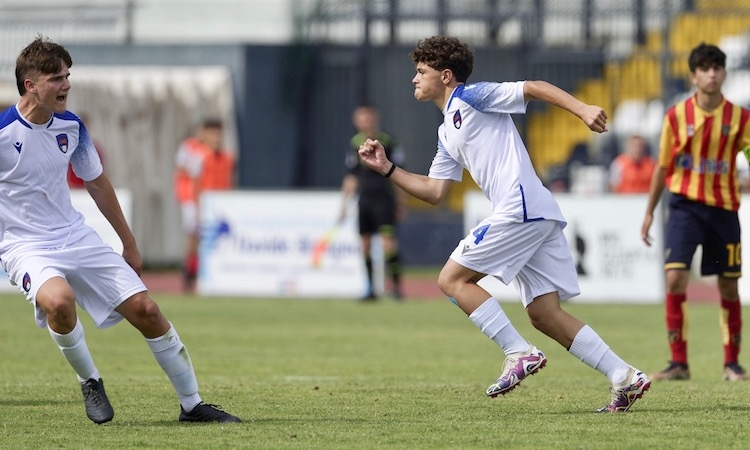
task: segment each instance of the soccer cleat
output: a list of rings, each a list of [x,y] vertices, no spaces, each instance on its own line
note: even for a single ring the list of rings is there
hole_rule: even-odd
[[[111,421],[114,416],[114,412],[106,394],[102,379],[96,380],[92,378],[87,380],[81,384],[81,388],[84,400],[87,417],[95,423],[100,424]]]
[[[655,381],[674,380],[690,380],[690,372],[687,364],[679,363],[672,361],[671,360],[667,368],[659,372],[650,375],[650,378]]]
[[[737,363],[730,363],[725,365],[723,373],[723,380],[728,381],[746,381],[750,380],[744,368]]]
[[[500,395],[504,395],[514,389],[526,376],[533,375],[546,365],[547,360],[543,353],[535,346],[531,346],[526,352],[515,353],[507,355],[504,364],[502,373],[495,383],[488,387],[486,391],[487,396],[494,398]]]
[[[611,396],[611,403],[596,410],[596,412],[608,412],[615,413],[628,411],[637,399],[642,398],[643,394],[650,388],[651,381],[646,375],[631,366],[628,370],[625,380],[621,383],[610,388]]]
[[[181,412],[179,418],[179,422],[242,422],[241,419],[223,411],[220,406],[201,402],[197,405],[189,412],[186,412],[181,406]]]

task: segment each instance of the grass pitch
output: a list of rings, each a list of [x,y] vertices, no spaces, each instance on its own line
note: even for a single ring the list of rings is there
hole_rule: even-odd
[[[690,305],[691,382],[656,383],[628,414],[596,414],[591,411],[609,401],[608,381],[529,325],[519,302],[502,304],[519,330],[548,355],[548,366],[505,397],[486,398],[483,391],[500,374],[502,352],[470,323],[460,310],[446,301],[414,301],[367,304],[335,300],[254,300],[195,298],[155,295],[164,312],[175,325],[191,355],[204,399],[244,419],[244,424],[178,424],[179,405],[170,385],[139,334],[125,322],[106,330],[97,330],[85,313],[81,315],[91,349],[116,413],[113,422],[98,426],[87,420],[75,376],[45,331],[35,327],[31,307],[20,295],[4,295],[0,341],[2,348],[0,370],[0,448],[154,448],[269,448],[365,449],[370,448],[434,449],[441,448],[647,448],[662,449],[747,448],[750,437],[750,385],[721,382],[722,356],[717,305]],[[622,358],[650,373],[664,367],[668,358],[662,306],[584,305],[569,303],[565,308],[592,326]]]

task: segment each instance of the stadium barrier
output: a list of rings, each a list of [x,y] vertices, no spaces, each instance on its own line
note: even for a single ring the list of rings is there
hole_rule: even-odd
[[[356,225],[356,205],[352,202],[346,221],[337,224],[341,198],[337,191],[229,191],[203,194],[201,205],[201,252],[198,289],[201,294],[252,297],[357,298],[365,292],[367,283],[361,257]],[[652,228],[653,246],[648,248],[640,241],[640,231],[646,200],[646,195],[592,195],[554,194],[568,222],[565,232],[579,270],[580,296],[574,300],[589,303],[661,303],[664,297],[662,220],[658,215]],[[72,191],[72,205],[83,214],[86,220],[115,251],[122,252],[122,244],[114,231],[85,191]],[[466,234],[490,212],[490,204],[479,191],[469,191],[464,200],[464,229]],[[479,283],[501,300],[518,301],[515,289],[487,276]],[[382,252],[374,250],[375,291],[381,295],[384,290]],[[132,210],[131,191],[117,188],[117,195],[127,220],[131,224]],[[750,276],[740,277],[740,294],[744,304],[750,302]],[[0,268],[0,292],[18,292],[7,280],[7,275]],[[745,201],[739,211],[741,223],[750,223],[750,208]],[[694,259],[694,271],[700,256],[700,248]]]
[[[365,294],[367,282],[356,225],[356,205],[352,202],[345,221],[337,223],[342,198],[339,192],[325,191],[232,191],[203,193],[200,204],[201,232],[198,293],[206,295],[257,297],[336,298],[356,299]],[[383,293],[382,254],[375,252],[373,256],[375,272],[375,293]],[[381,248],[376,242],[373,248]]]

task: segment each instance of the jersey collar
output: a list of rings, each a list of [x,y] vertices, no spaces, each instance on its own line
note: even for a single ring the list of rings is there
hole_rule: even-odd
[[[447,112],[450,107],[452,101],[455,97],[460,95],[461,91],[462,93],[465,87],[465,84],[461,84],[457,86],[456,86],[451,94],[451,95],[444,109],[444,112]]]

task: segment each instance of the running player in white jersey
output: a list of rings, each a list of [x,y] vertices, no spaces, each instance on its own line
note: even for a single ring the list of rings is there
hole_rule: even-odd
[[[405,191],[431,204],[440,204],[453,182],[460,181],[465,167],[492,204],[492,214],[480,223],[460,242],[440,272],[438,283],[441,290],[463,310],[474,324],[505,352],[505,362],[502,374],[485,392],[490,397],[507,394],[525,378],[544,367],[547,360],[543,353],[519,334],[497,301],[476,282],[485,276],[494,276],[506,284],[514,282],[533,326],[563,346],[572,354],[608,377],[612,385],[610,402],[597,412],[625,412],[651,386],[648,377],[624,361],[589,327],[563,310],[559,302],[580,294],[575,267],[563,230],[566,223],[558,205],[536,174],[524,144],[509,114],[525,113],[528,100],[542,100],[577,115],[592,131],[606,132],[606,113],[598,106],[584,104],[563,90],[543,81],[499,83],[485,82],[466,84],[473,67],[473,52],[468,45],[453,37],[437,36],[420,41],[410,55],[416,68],[414,97],[420,101],[431,101],[443,112],[444,120],[438,129],[437,151],[427,176],[406,171],[390,162],[378,140],[368,140],[359,149],[360,156],[367,166],[391,179]]]
[[[142,263],[137,245],[88,133],[79,118],[65,108],[71,84],[68,79],[73,61],[66,49],[40,35],[18,55],[15,72],[20,101],[0,114],[0,259],[11,280],[34,306],[37,325],[47,330],[79,378],[87,415],[94,423],[104,423],[113,419],[114,411],[105,392],[103,383],[86,344],[83,328],[78,318],[76,303],[89,313],[99,328],[111,326],[125,318],[143,334],[158,363],[167,375],[179,397],[181,408],[179,421],[202,422],[241,422],[238,418],[202,401],[191,361],[175,329],[148,294],[139,276]],[[66,176],[69,162],[77,175],[84,180],[86,188],[123,243],[123,255],[116,254],[85,222],[82,215],[72,207]]]

